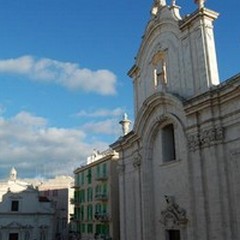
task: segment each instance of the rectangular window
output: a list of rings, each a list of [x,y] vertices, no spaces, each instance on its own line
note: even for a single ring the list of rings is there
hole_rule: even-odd
[[[100,204],[99,203],[95,205],[95,215],[98,215],[102,213],[102,209]]]
[[[81,177],[81,184],[84,185],[84,172],[82,172]]]
[[[87,191],[87,201],[92,201],[92,188],[88,188]]]
[[[101,234],[101,226],[102,225],[98,224],[96,226],[96,232],[97,234]]]
[[[93,233],[93,224],[88,224],[87,229],[88,234],[89,233]]]
[[[103,177],[106,177],[107,175],[107,166],[105,162],[102,166],[102,171]]]
[[[85,233],[85,224],[81,224],[81,233]]]
[[[19,238],[18,237],[18,233],[9,233],[9,240],[18,240]]]
[[[167,230],[166,235],[166,240],[181,240],[180,235],[180,230]]]
[[[19,211],[19,201],[15,200],[14,199],[11,203],[11,211],[17,211],[15,212]]]
[[[163,161],[166,162],[171,161],[176,159],[175,143],[174,134],[174,128],[173,124],[170,124],[162,128],[162,143]]]
[[[80,233],[81,233],[81,226],[78,222],[77,224],[77,232]]]
[[[81,206],[80,211],[80,220],[83,221],[84,219],[84,206]]]
[[[83,189],[84,190],[80,190],[79,201],[80,203],[84,203],[85,201],[85,190]]]
[[[92,180],[92,176],[91,169],[88,169],[87,180],[88,180],[88,184],[91,184]]]
[[[107,235],[109,234],[109,225],[102,225],[102,234]]]
[[[54,197],[58,196],[58,190],[53,190],[53,195]]]
[[[102,187],[102,194],[105,196],[107,196],[107,184],[103,184]]]
[[[44,196],[49,196],[50,194],[50,190],[45,190],[44,192]]]
[[[88,220],[92,220],[93,215],[93,211],[92,207],[93,209],[92,205],[88,205],[87,208],[87,218]]]
[[[102,206],[102,212],[103,214],[107,214],[107,204],[105,202]]]
[[[100,165],[97,165],[97,169],[96,172],[97,178],[100,177]]]

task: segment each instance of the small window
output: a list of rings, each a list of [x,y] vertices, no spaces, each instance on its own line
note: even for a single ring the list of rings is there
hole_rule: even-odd
[[[44,192],[44,196],[49,196],[50,194],[50,190],[45,190]]]
[[[81,224],[81,233],[85,233],[85,224]]]
[[[92,183],[92,176],[91,169],[88,169],[87,180],[89,185],[90,184]]]
[[[19,201],[15,200],[14,199],[11,203],[11,211],[15,211],[15,212],[19,211]]]
[[[93,196],[92,195],[92,188],[88,188],[87,191],[87,201],[92,201]]]
[[[97,165],[96,173],[97,177],[100,177],[100,165]]]
[[[107,175],[107,166],[105,162],[102,166],[102,171],[103,177],[106,177]]]
[[[93,224],[88,224],[87,229],[88,234],[89,233],[93,233]]]
[[[180,230],[167,230],[166,236],[166,240],[181,240],[180,235]]]
[[[92,220],[93,216],[93,209],[92,205],[88,205],[87,208],[87,218],[88,220]]]
[[[173,124],[170,124],[162,128],[162,147],[163,157],[163,161],[166,162],[172,161],[176,159],[175,141],[174,132],[174,128]]]
[[[81,184],[84,185],[84,172],[82,172],[81,177]]]
[[[53,190],[53,195],[54,197],[58,196],[58,190]]]

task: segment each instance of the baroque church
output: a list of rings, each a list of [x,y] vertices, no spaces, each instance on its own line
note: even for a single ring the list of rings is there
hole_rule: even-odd
[[[205,7],[205,0],[194,0],[198,9],[191,14],[182,18],[175,0],[169,6],[165,0],[155,0],[151,10],[151,18],[147,25],[134,65],[128,73],[133,80],[135,121],[132,130],[110,146],[119,153],[120,221],[121,240],[240,240],[240,75],[234,76],[228,80],[221,83],[219,79],[213,28],[213,24],[219,14]]]

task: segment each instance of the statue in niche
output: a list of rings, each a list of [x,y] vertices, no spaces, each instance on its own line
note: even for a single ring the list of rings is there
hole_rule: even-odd
[[[154,70],[154,85],[156,89],[157,87],[163,85],[161,86],[166,86],[167,84],[167,76],[166,61],[165,63],[164,59],[160,59],[156,64]]]

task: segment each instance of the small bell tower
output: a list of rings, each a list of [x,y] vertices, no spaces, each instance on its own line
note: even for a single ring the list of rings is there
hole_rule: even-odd
[[[150,97],[157,93],[167,93],[177,95],[183,98],[187,99],[205,92],[220,83],[219,78],[213,28],[213,22],[218,18],[218,13],[208,9],[205,6],[206,0],[194,0],[197,6],[196,10],[192,13],[185,16],[181,16],[180,11],[181,7],[177,5],[177,0],[172,0],[170,5],[168,6],[165,0],[155,0],[151,10],[151,17],[145,30],[142,42],[136,57],[135,63],[128,73],[133,80],[134,89],[135,117],[137,115],[144,102]]]

